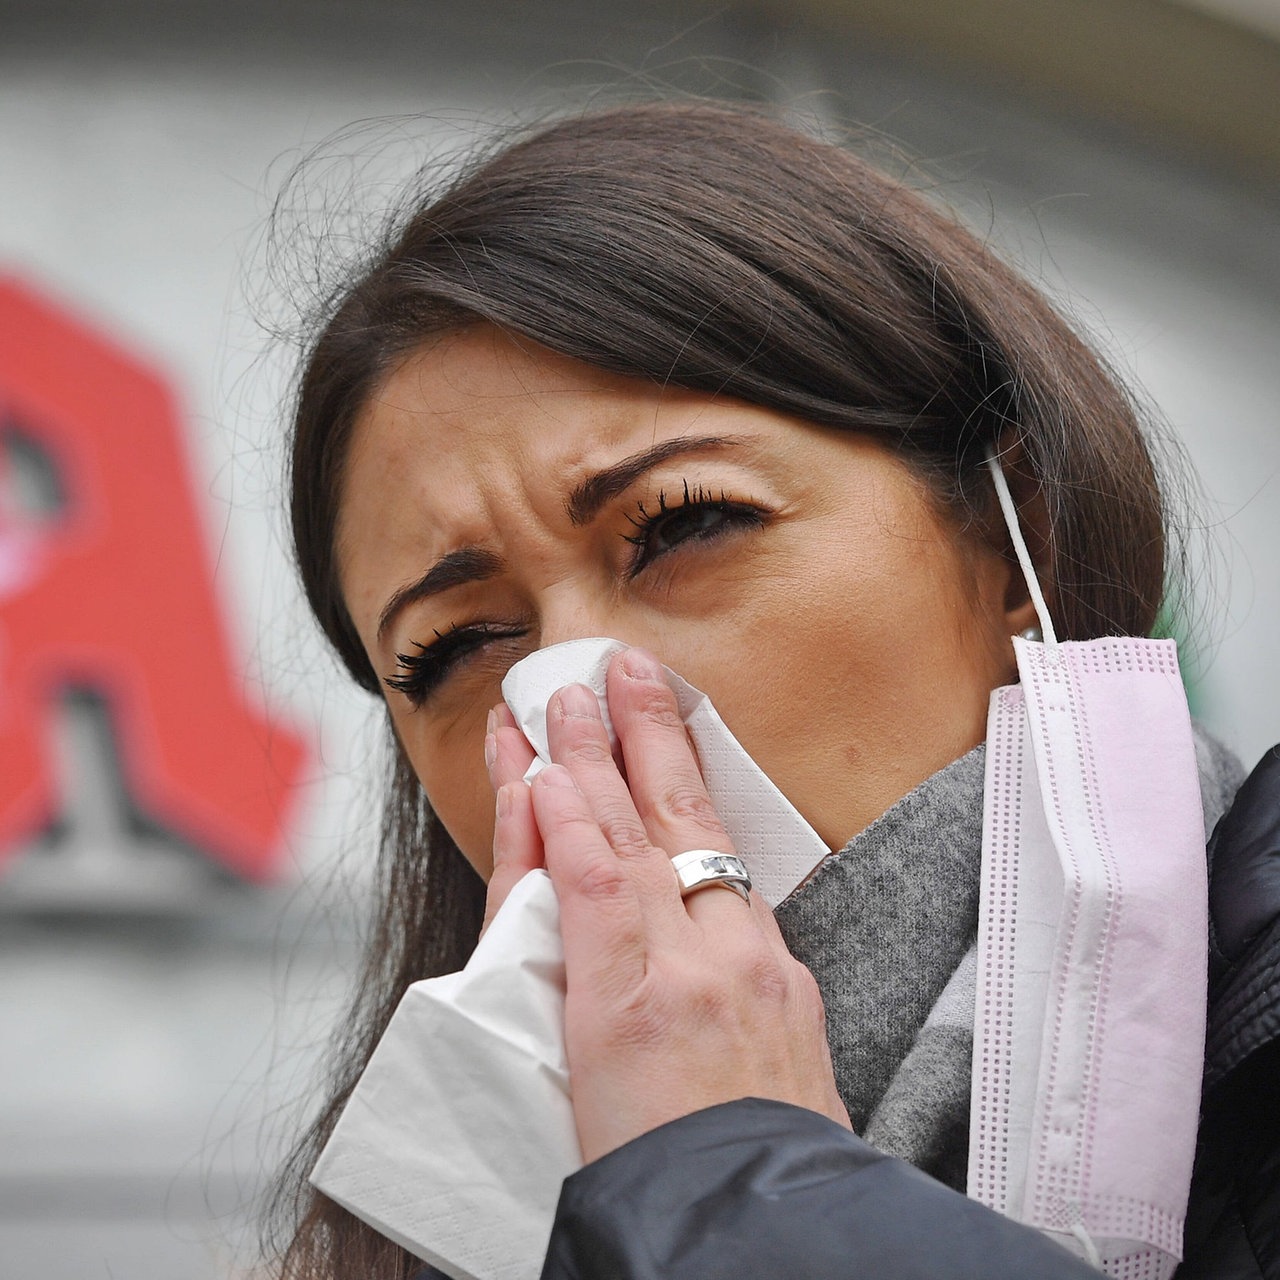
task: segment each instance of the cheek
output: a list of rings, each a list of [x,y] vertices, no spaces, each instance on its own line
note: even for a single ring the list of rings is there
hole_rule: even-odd
[[[737,652],[725,645],[706,689],[745,748],[833,848],[840,846],[925,778],[982,740],[988,693],[1004,674],[990,656],[990,630],[968,597],[964,575],[947,549],[890,541],[872,545],[873,555],[812,558],[758,616],[734,629]]]
[[[471,723],[441,727],[414,724],[412,714],[396,723],[405,751],[436,815],[473,868],[487,881],[492,871],[492,847],[494,799],[483,760],[484,716]]]

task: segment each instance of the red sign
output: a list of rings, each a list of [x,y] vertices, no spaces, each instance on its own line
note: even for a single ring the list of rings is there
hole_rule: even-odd
[[[49,464],[59,492],[55,508],[40,516],[0,506],[0,859],[49,827],[61,808],[52,753],[51,715],[61,693],[70,687],[93,689],[110,707],[122,772],[135,808],[243,876],[265,880],[278,868],[288,813],[304,764],[304,748],[294,732],[250,705],[232,657],[192,487],[174,398],[160,377],[114,344],[20,284],[0,279],[0,442],[30,441]]]

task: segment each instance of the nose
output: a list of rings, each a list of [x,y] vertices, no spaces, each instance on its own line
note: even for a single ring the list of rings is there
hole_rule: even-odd
[[[596,638],[617,640],[629,647],[641,647],[661,656],[661,630],[656,620],[628,602],[598,598],[581,592],[566,591],[544,601],[540,619],[539,649],[569,641]]]
[[[545,708],[552,693],[569,681],[586,684],[596,692],[607,733],[612,743],[615,762],[625,777],[621,747],[612,728],[606,691],[606,672],[610,659],[620,646],[640,646],[661,657],[657,630],[636,608],[583,593],[564,591],[543,602],[538,651],[524,658],[513,670],[519,674],[514,685],[504,682],[504,693],[522,721],[527,722],[538,749],[546,751],[546,742],[535,735],[546,731],[541,713],[528,718],[524,713],[528,707]],[[547,652],[555,646],[560,646],[554,655]]]

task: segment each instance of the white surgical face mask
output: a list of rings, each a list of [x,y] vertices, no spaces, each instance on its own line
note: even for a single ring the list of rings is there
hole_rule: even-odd
[[[1179,1262],[1198,1120],[1207,982],[1207,893],[1203,822],[1191,726],[1173,642],[1125,637],[1059,643],[1027,552],[999,463],[992,455],[991,467],[1007,523],[1039,615],[1044,641],[1013,639],[1021,683],[993,691],[988,724],[968,1191],[973,1198],[1042,1230],[1119,1280],[1165,1280]]]

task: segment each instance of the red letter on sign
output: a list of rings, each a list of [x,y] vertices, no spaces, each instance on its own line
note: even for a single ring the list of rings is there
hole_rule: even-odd
[[[286,812],[303,766],[304,751],[297,737],[246,704],[232,665],[171,397],[159,378],[103,338],[12,281],[0,280],[0,423],[31,439],[53,464],[63,496],[57,516],[39,529],[0,510],[0,854],[46,828],[58,810],[48,724],[58,693],[69,686],[88,687],[105,697],[112,710],[124,778],[137,809],[246,877],[266,878],[281,854]]]

